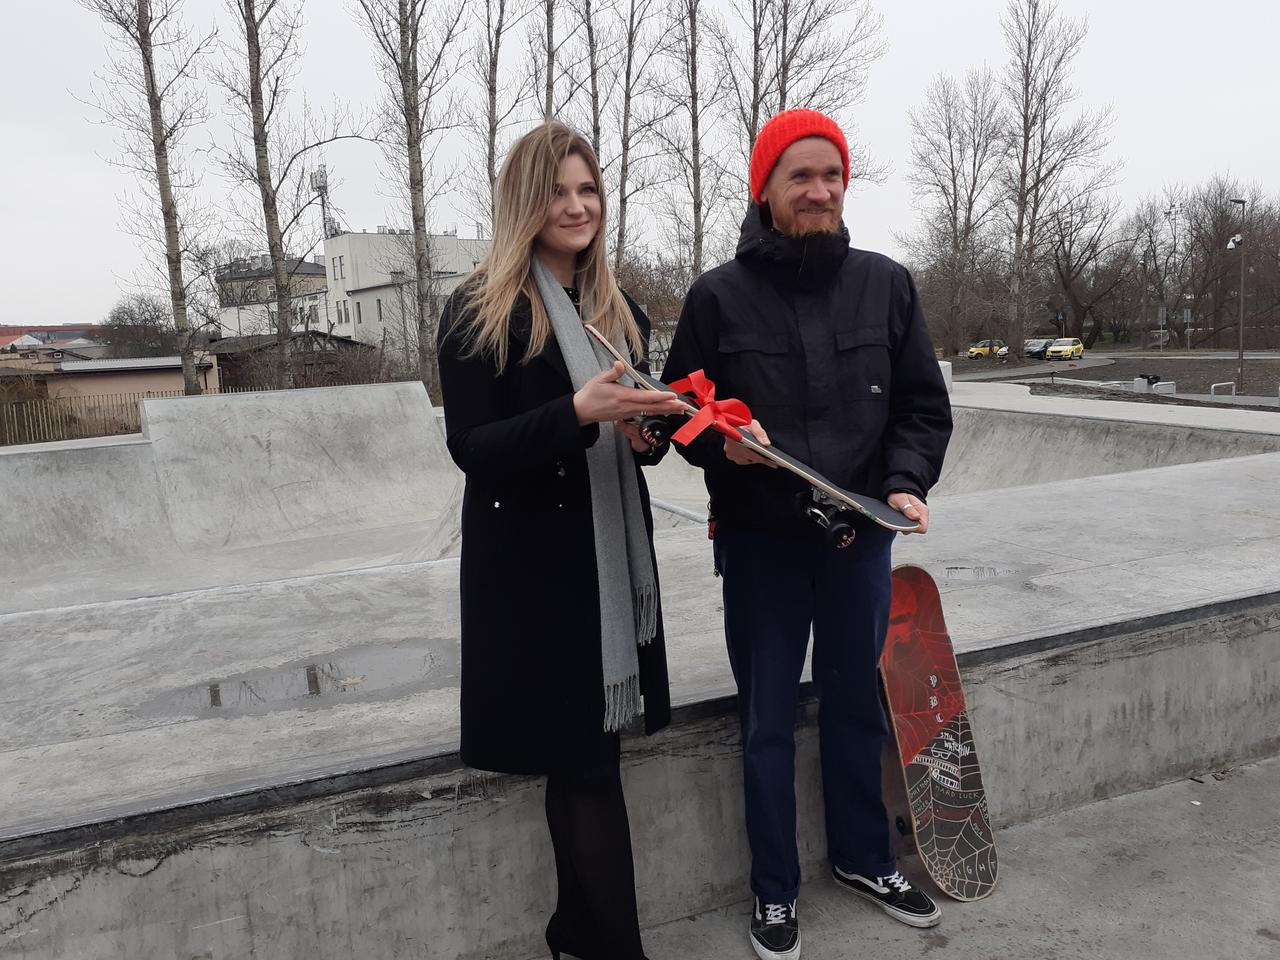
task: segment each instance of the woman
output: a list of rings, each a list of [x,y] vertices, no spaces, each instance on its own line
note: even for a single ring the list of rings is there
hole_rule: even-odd
[[[559,898],[546,935],[553,957],[565,952],[585,960],[642,958],[628,821],[619,777],[619,731],[643,710],[646,732],[653,733],[669,721],[669,697],[648,495],[638,465],[661,459],[630,419],[677,412],[678,401],[620,385],[621,364],[605,369],[581,324],[587,318],[613,342],[640,360],[649,333],[647,317],[615,285],[605,250],[605,205],[598,163],[588,143],[560,122],[547,122],[513,145],[497,183],[492,251],[446,306],[440,324],[439,357],[449,451],[467,477],[462,520],[461,594],[462,624],[461,758],[471,766],[500,772],[547,775],[546,812],[556,858]]]

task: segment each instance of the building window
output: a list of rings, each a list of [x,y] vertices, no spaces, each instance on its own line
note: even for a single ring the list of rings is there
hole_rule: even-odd
[[[334,280],[338,279],[338,257],[331,257],[331,273]]]
[[[344,256],[338,256],[339,272],[339,276],[345,280],[345,271]]]
[[[355,305],[356,311],[356,323],[361,325],[362,321],[362,315],[361,304],[358,300]]]

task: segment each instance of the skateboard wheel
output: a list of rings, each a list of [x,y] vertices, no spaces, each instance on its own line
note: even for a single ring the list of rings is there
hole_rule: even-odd
[[[910,836],[912,831],[910,827],[903,816],[899,815],[895,818],[895,825],[900,835],[905,836]]]
[[[657,417],[647,417],[638,421],[642,436],[654,446],[659,446],[669,441],[670,433],[667,420]]]

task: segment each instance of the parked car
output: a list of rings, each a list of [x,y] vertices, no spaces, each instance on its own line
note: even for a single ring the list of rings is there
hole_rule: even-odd
[[[1007,345],[1004,345],[999,348],[995,355],[999,359],[1005,359],[1008,357],[1009,349]]]
[[[1045,360],[1062,359],[1060,360],[1077,359],[1083,356],[1084,348],[1081,340],[1077,338],[1061,338],[1053,341],[1046,351]]]
[[[1032,359],[1046,359],[1046,352],[1054,341],[1051,339],[1029,339],[1024,341],[1023,352],[1025,357]]]
[[[1000,348],[1004,346],[1004,341],[997,339],[980,340],[969,347],[967,355],[969,359],[974,359],[982,357],[994,356]]]

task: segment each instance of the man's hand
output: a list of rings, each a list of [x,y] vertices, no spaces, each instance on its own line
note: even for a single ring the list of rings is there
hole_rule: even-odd
[[[725,456],[732,462],[740,465],[761,464],[773,468],[779,466],[774,462],[750,449],[740,442],[726,437],[724,443]],[[770,446],[771,442],[763,428],[757,420],[752,420],[751,424],[745,428],[761,446]]]
[[[890,506],[902,513],[907,519],[919,522],[919,529],[913,532],[924,534],[928,531],[929,509],[925,503],[913,495],[903,492],[896,492],[889,496],[887,502]]]

